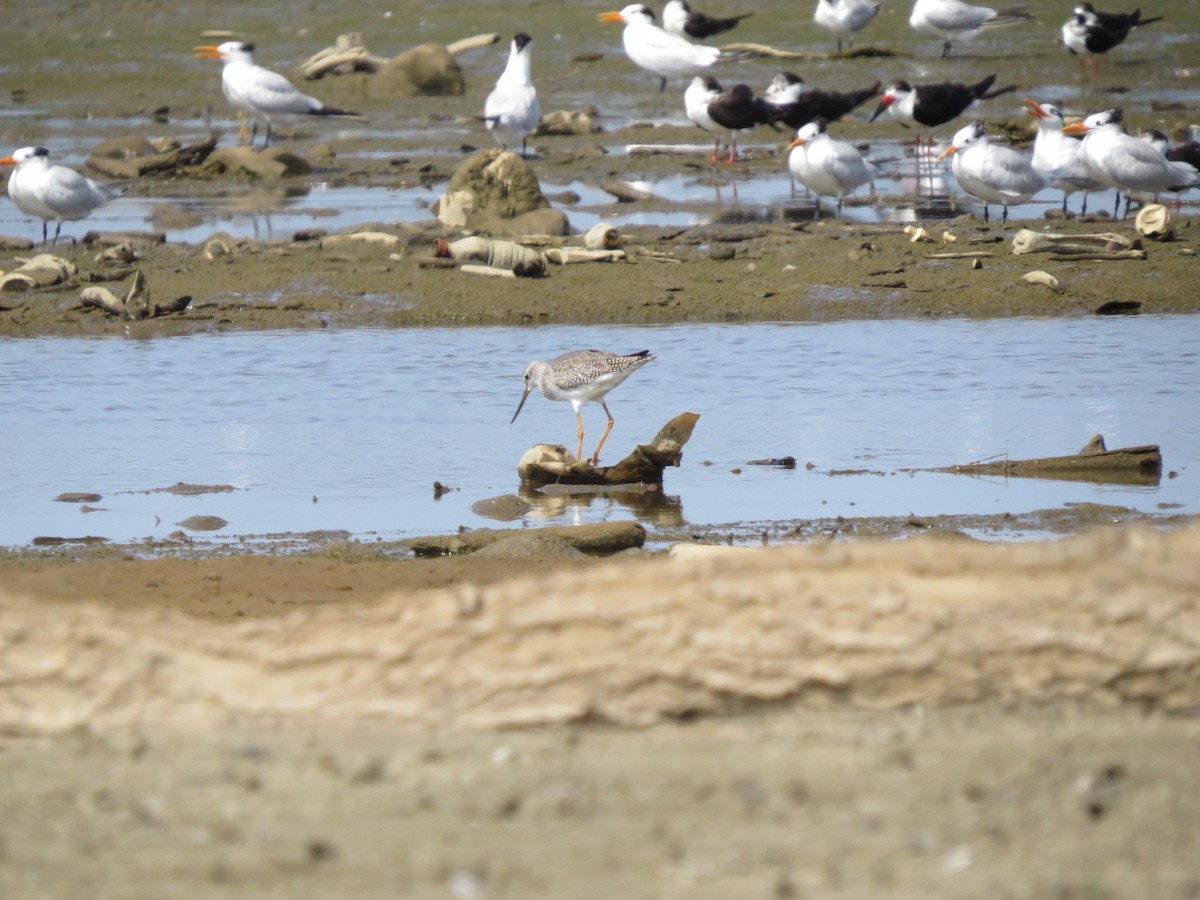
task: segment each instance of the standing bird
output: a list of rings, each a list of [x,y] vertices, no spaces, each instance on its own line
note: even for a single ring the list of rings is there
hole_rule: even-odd
[[[1094,69],[1096,56],[1102,57],[1110,50],[1124,42],[1134,28],[1161,20],[1162,17],[1141,18],[1140,8],[1129,14],[1097,12],[1091,3],[1083,3],[1075,8],[1061,28],[1060,35],[1061,42],[1072,54],[1081,56],[1081,69],[1091,65]]]
[[[837,214],[841,214],[843,199],[864,184],[870,183],[874,193],[874,181],[878,172],[875,166],[864,159],[860,152],[851,144],[833,139],[827,134],[827,123],[819,118],[798,129],[796,137],[787,148],[789,168],[793,177],[811,190],[817,197],[814,218],[820,215],[820,196],[835,196],[838,201]]]
[[[756,96],[748,85],[738,84],[724,90],[712,76],[695,76],[685,93],[685,107],[688,118],[699,127],[707,131],[728,130],[731,140],[730,154],[725,163],[732,164],[737,154],[737,132],[752,130],[760,125],[772,123],[781,117],[778,109]],[[710,162],[717,162],[720,139],[718,132]]]
[[[958,117],[977,101],[989,99],[1015,90],[1016,85],[990,90],[997,76],[993,73],[974,85],[952,82],[928,83],[914,86],[903,80],[898,80],[889,85],[871,118],[872,122],[886,110],[891,117],[905,127],[923,126],[931,130]],[[932,133],[928,141],[932,146]]]
[[[1157,194],[1164,191],[1176,191],[1200,185],[1200,175],[1195,167],[1185,162],[1168,160],[1166,156],[1148,142],[1123,133],[1123,109],[1115,107],[1091,115],[1082,121],[1063,127],[1064,134],[1084,134],[1080,154],[1089,175],[1105,186],[1116,190],[1115,218],[1119,217],[1121,193],[1126,194],[1126,214],[1129,206],[1129,194],[1135,190]]]
[[[1025,99],[1023,102],[1027,113],[1035,118],[1037,126],[1031,165],[1050,180],[1050,185],[1063,191],[1062,213],[1068,213],[1068,197],[1075,192],[1083,192],[1081,215],[1087,212],[1087,193],[1102,189],[1103,185],[1090,176],[1080,156],[1081,141],[1062,132],[1065,124],[1063,114],[1056,106]]]
[[[52,243],[57,243],[63,221],[76,221],[84,218],[124,192],[109,190],[68,167],[49,164],[49,151],[44,148],[23,147],[0,159],[0,165],[16,166],[8,180],[7,193],[21,211],[43,220],[43,243],[47,241],[49,220],[57,221]]]
[[[223,92],[229,102],[242,113],[252,119],[262,118],[266,124],[266,136],[261,149],[265,149],[270,143],[272,132],[271,117],[278,115],[295,115],[361,117],[358,113],[330,106],[301,92],[284,76],[255,64],[253,59],[254,43],[228,41],[216,46],[206,45],[194,48],[197,58],[223,61],[222,82]],[[257,131],[257,120],[250,138],[251,144]],[[242,138],[246,137],[245,124],[243,120],[241,132]]]
[[[531,80],[531,37],[523,32],[515,35],[511,43],[510,55],[506,67],[485,102],[483,117],[487,128],[492,131],[498,143],[507,149],[510,143],[514,145],[520,139],[522,157],[526,156],[527,135],[536,128],[540,120],[540,106],[537,91]]]
[[[843,36],[849,37],[849,46],[853,47],[853,35],[867,26],[875,18],[881,7],[884,0],[818,0],[813,19],[817,25],[837,35],[837,50],[841,52]]]
[[[944,38],[942,58],[946,58],[950,55],[953,39],[971,39],[983,28],[1017,24],[1032,20],[1033,16],[1018,9],[1000,10],[988,7],[970,5],[960,0],[915,0],[908,24],[915,30],[929,32]]]
[[[791,128],[799,128],[819,117],[828,123],[836,121],[879,94],[881,85],[878,81],[870,87],[848,92],[842,92],[807,88],[802,78],[794,73],[782,72],[776,74],[762,96],[765,102],[778,108],[781,114],[778,119]]]
[[[664,90],[669,78],[695,75],[717,63],[746,58],[742,53],[726,54],[715,47],[694,44],[657,26],[652,11],[643,4],[632,4],[619,11],[598,14],[598,19],[603,22],[624,24],[623,43],[626,54],[634,64],[660,77],[660,90]]]
[[[1176,144],[1172,144],[1171,139],[1164,133],[1155,129],[1150,129],[1142,132],[1139,136],[1160,151],[1169,161],[1186,163],[1200,170],[1200,144],[1190,137]]]
[[[1003,204],[1002,222],[1007,222],[1008,206],[1027,202],[1047,185],[1047,178],[1034,169],[1029,159],[1023,154],[1009,147],[991,144],[986,136],[984,122],[977,120],[958,131],[940,158],[952,156],[951,169],[961,188],[968,193],[984,202],[984,222],[989,220],[988,203]]]
[[[605,351],[589,349],[567,352],[548,361],[533,361],[528,364],[523,374],[524,392],[510,424],[517,418],[528,396],[535,387],[540,388],[546,399],[570,401],[575,411],[577,422],[578,447],[576,457],[582,460],[582,444],[584,431],[580,409],[587,402],[600,402],[607,417],[607,426],[590,460],[593,466],[597,465],[600,451],[614,424],[614,419],[605,402],[605,395],[638,369],[656,357],[646,349],[627,355],[618,355]]]
[[[669,0],[663,10],[663,28],[670,33],[686,39],[704,40],[730,30],[753,13],[749,13],[728,17],[717,17],[692,10],[686,0]]]

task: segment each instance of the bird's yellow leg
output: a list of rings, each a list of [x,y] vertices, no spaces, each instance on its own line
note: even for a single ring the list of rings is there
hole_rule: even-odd
[[[599,453],[614,425],[614,420],[605,403],[602,400],[602,406],[607,416],[607,424],[604,432],[591,459],[591,464],[595,467],[598,463]]]
[[[247,143],[249,136],[249,132],[247,124],[247,114],[243,111],[239,111],[238,113],[240,125],[239,134],[239,141],[243,144]]]
[[[577,431],[578,443],[576,457],[578,460],[582,460],[582,443],[584,431],[581,415],[578,409],[576,410],[577,422]]]

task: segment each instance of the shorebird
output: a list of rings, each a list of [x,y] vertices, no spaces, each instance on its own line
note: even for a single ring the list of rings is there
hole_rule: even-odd
[[[1200,170],[1200,143],[1189,137],[1179,143],[1173,144],[1169,136],[1157,129],[1149,129],[1142,132],[1139,136],[1160,151],[1169,161],[1186,163]]]
[[[695,75],[719,62],[730,61],[747,58],[744,53],[727,54],[715,47],[696,44],[656,26],[653,12],[643,4],[631,4],[619,11],[600,13],[597,18],[603,22],[624,24],[623,45],[627,56],[636,65],[658,76],[660,80],[660,90],[664,90],[669,78]]]
[[[862,157],[861,153],[851,144],[833,139],[827,134],[827,123],[819,118],[798,129],[796,137],[787,148],[789,169],[793,177],[811,190],[817,197],[814,218],[820,215],[820,196],[832,196],[838,199],[837,213],[841,214],[843,199],[864,184],[870,183],[873,191],[877,168]]]
[[[942,58],[946,58],[951,54],[952,39],[971,38],[984,28],[1016,24],[1032,20],[1033,16],[1020,10],[999,10],[988,7],[970,5],[960,0],[915,0],[908,24],[915,30],[929,32],[944,38]]]
[[[1060,35],[1061,42],[1072,54],[1081,56],[1081,69],[1090,62],[1094,68],[1095,57],[1102,57],[1110,50],[1124,42],[1134,28],[1161,20],[1162,17],[1141,18],[1140,8],[1130,13],[1109,13],[1097,11],[1091,3],[1084,3],[1075,7],[1073,11],[1061,28]]]
[[[580,409],[586,402],[600,402],[607,417],[607,426],[590,460],[591,465],[597,465],[600,451],[614,424],[614,419],[605,402],[605,395],[626,379],[632,373],[656,357],[647,349],[623,356],[604,351],[588,349],[567,352],[548,361],[535,360],[527,365],[523,373],[524,393],[510,424],[517,418],[528,396],[536,386],[548,400],[568,400],[574,408],[577,421],[578,447],[576,457],[581,460],[584,430]]]
[[[1047,185],[1047,178],[1034,169],[1028,157],[1009,147],[991,144],[986,135],[984,122],[977,120],[957,131],[950,144],[939,158],[952,156],[951,170],[963,190],[984,202],[984,222],[989,220],[988,203],[997,203],[1003,206],[1002,222],[1007,222],[1008,206],[1027,202]]]
[[[1123,111],[1119,106],[1090,115],[1082,121],[1062,128],[1065,134],[1084,134],[1080,155],[1090,175],[1105,186],[1114,188],[1116,192],[1115,218],[1119,217],[1121,193],[1125,193],[1127,214],[1130,192],[1141,191],[1156,194],[1165,191],[1176,191],[1200,185],[1200,175],[1195,167],[1185,162],[1168,160],[1166,156],[1148,142],[1126,134],[1123,130]]]
[[[710,162],[717,162],[720,140],[719,131],[723,129],[729,132],[731,140],[730,154],[725,163],[732,164],[737,154],[737,133],[754,129],[760,125],[770,123],[780,118],[779,110],[755,95],[748,85],[738,84],[724,90],[717,80],[709,76],[696,76],[685,92],[685,107],[688,119],[704,130],[718,132]]]
[[[1063,191],[1062,213],[1068,213],[1068,198],[1072,193],[1079,192],[1083,194],[1082,214],[1086,214],[1088,193],[1102,189],[1103,185],[1090,176],[1080,156],[1081,141],[1062,132],[1065,123],[1062,112],[1054,105],[1025,99],[1023,103],[1027,114],[1035,118],[1037,126],[1031,165],[1050,180],[1050,185]]]
[[[8,179],[7,192],[14,203],[21,211],[42,219],[43,229],[43,243],[47,241],[49,220],[56,221],[53,243],[57,242],[63,221],[76,221],[84,218],[122,193],[100,185],[69,167],[49,164],[49,151],[39,147],[23,147],[0,159],[0,164],[16,167]]]
[[[223,61],[222,90],[228,101],[244,115],[256,121],[250,139],[252,144],[257,130],[257,118],[261,117],[266,124],[266,136],[261,149],[265,149],[270,143],[272,132],[271,117],[279,115],[294,115],[360,117],[358,113],[330,106],[315,98],[301,92],[284,76],[254,63],[253,57],[254,43],[228,41],[216,46],[205,45],[194,48],[197,58]],[[243,119],[241,131],[242,140],[246,139],[246,127]]]
[[[884,0],[818,0],[814,15],[814,22],[819,26],[837,35],[837,50],[841,52],[843,36],[849,37],[849,46],[853,47],[853,35],[867,26],[875,18],[881,7]]]
[[[838,120],[880,93],[881,83],[877,82],[869,87],[849,92],[815,89],[808,89],[800,76],[790,72],[781,72],[776,74],[761,97],[765,102],[779,108],[781,115],[777,118],[791,128],[799,128],[819,117],[830,123]]]
[[[704,40],[732,29],[753,13],[749,13],[726,17],[719,17],[692,10],[686,0],[669,0],[663,10],[663,28],[668,32],[687,39]]]
[[[523,32],[515,35],[511,43],[510,55],[506,67],[485,102],[483,117],[487,128],[491,130],[498,143],[506,148],[520,140],[522,157],[526,157],[526,143],[528,134],[536,128],[540,120],[540,106],[537,91],[531,80],[531,37]]]
[[[991,90],[997,76],[993,73],[977,83],[969,85],[956,82],[944,82],[913,85],[903,80],[897,80],[888,86],[871,118],[872,122],[885,111],[904,127],[923,126],[931,130],[958,117],[976,102],[1014,91],[1016,85]],[[928,140],[932,146],[932,132]]]

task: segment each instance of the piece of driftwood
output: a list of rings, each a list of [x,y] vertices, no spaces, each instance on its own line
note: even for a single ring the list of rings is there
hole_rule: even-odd
[[[1140,251],[1140,243],[1117,233],[1059,234],[1037,232],[1029,229],[1020,229],[1013,238],[1012,251],[1014,255],[1043,252],[1065,255],[1108,253],[1136,250]],[[1143,253],[1138,258],[1145,258]]]
[[[356,72],[377,73],[394,60],[373,54],[365,47],[361,32],[339,35],[333,46],[322,49],[301,64],[300,70],[306,79],[318,79],[329,73],[344,74]],[[488,33],[471,36],[445,45],[444,50],[451,60],[466,51],[495,44],[499,39],[499,34]]]
[[[770,57],[778,59],[815,61],[835,59],[870,58],[892,57],[898,55],[895,51],[885,48],[867,47],[850,48],[837,52],[801,50],[787,50],[753,42],[739,42],[720,47],[722,51],[728,53],[743,53],[763,57]]]
[[[974,475],[998,475],[1127,484],[1158,484],[1161,475],[1162,461],[1159,445],[1147,445],[1108,450],[1102,436],[1097,434],[1077,453],[1072,455],[1018,460],[1007,459],[975,462],[933,470]]]
[[[439,556],[468,554],[503,540],[518,538],[523,540],[538,539],[562,540],[584,553],[606,555],[643,546],[646,534],[643,526],[636,522],[623,521],[574,526],[556,526],[534,529],[474,529],[456,534],[413,538],[400,542],[419,556]]]
[[[134,273],[134,279],[125,297],[120,298],[106,288],[95,286],[86,287],[81,291],[80,302],[83,307],[92,307],[100,309],[114,316],[136,320],[157,317],[183,311],[191,302],[191,295],[186,295],[163,302],[153,301],[144,274],[138,268]]]
[[[690,438],[699,417],[696,413],[686,412],[678,415],[664,425],[650,443],[636,446],[627,457],[611,467],[595,467],[586,461],[580,461],[562,445],[538,444],[525,453],[518,466],[518,474],[524,484],[605,484],[612,485],[642,482],[658,484],[663,481],[665,467],[679,465],[683,447]]]

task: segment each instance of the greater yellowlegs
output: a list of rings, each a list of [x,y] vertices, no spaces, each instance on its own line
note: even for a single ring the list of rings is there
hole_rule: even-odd
[[[584,430],[580,411],[586,402],[600,402],[607,417],[607,426],[590,461],[593,466],[597,464],[600,451],[614,424],[614,419],[604,400],[605,395],[636,370],[656,357],[646,349],[626,356],[605,351],[588,349],[568,352],[547,361],[534,361],[529,363],[524,372],[524,393],[510,424],[515,421],[531,391],[537,386],[549,400],[567,400],[574,406],[578,427],[578,447],[576,457],[581,459]]]

